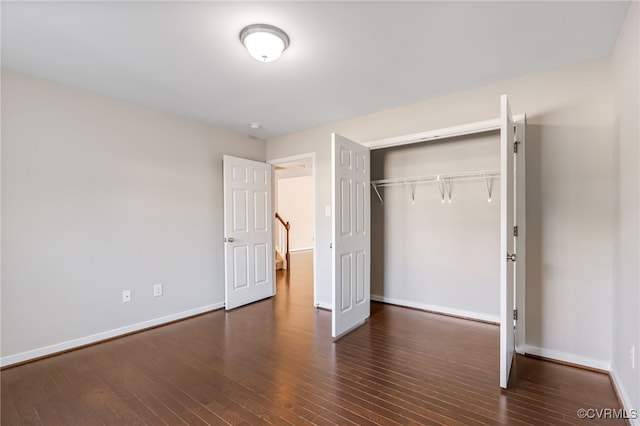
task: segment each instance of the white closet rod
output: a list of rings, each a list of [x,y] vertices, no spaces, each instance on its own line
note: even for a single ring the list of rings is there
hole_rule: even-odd
[[[492,187],[493,189],[492,179],[500,177],[500,170],[489,170],[487,171],[481,171],[461,173],[445,174],[440,174],[427,176],[396,178],[376,180],[370,183],[382,205],[383,201],[378,188],[405,185],[413,201],[415,201],[415,186],[419,184],[428,183],[437,183],[443,202],[444,202],[446,192],[451,203],[451,183],[455,181],[474,180],[485,180],[486,185],[489,197],[488,201],[491,201]]]
[[[482,171],[462,173],[446,174],[440,174],[427,176],[395,178],[371,181],[371,186],[382,187],[400,185],[410,183],[429,183],[446,180],[451,181],[470,180],[500,177],[500,170],[491,170],[489,171]]]

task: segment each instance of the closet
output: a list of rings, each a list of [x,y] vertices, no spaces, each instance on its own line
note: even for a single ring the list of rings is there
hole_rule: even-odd
[[[372,259],[371,296],[374,300],[499,324],[500,271],[497,267],[500,244],[500,148],[498,131],[376,150],[371,151],[371,253]]]
[[[515,349],[524,345],[525,215],[525,179],[524,157],[525,115],[512,116],[506,94],[500,98],[501,116],[496,119],[358,144],[335,134],[332,141],[333,179],[332,191],[333,199],[333,337],[337,338],[357,327],[369,316],[369,298],[500,323],[500,386],[507,387],[511,363]],[[378,150],[371,163],[371,150]],[[402,270],[391,270],[396,265]]]

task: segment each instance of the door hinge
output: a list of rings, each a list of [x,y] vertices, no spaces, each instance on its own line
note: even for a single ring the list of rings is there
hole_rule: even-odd
[[[518,318],[518,313],[517,309],[514,309],[513,312],[513,320],[517,320]]]
[[[514,226],[513,231],[513,235],[514,237],[518,237],[518,226]]]
[[[513,148],[514,154],[517,154],[518,152],[518,146],[520,143],[519,141],[515,141],[514,144]]]

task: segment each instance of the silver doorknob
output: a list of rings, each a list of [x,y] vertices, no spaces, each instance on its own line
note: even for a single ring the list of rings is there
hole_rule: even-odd
[[[509,260],[513,262],[516,262],[516,254],[514,253],[512,254],[507,254],[507,261],[509,261]]]
[[[225,238],[224,241],[227,242],[231,242],[231,243],[235,242],[235,238],[231,237],[227,238]]]

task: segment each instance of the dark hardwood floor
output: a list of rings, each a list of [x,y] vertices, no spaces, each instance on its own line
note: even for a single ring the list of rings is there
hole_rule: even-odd
[[[218,311],[173,324],[2,371],[1,425],[101,425],[334,424],[468,425],[473,424],[601,424],[605,421],[579,419],[576,414],[578,408],[619,408],[608,375],[519,356],[515,360],[509,389],[503,392],[498,385],[498,327],[398,307],[373,303],[370,322],[335,343],[330,339],[330,312],[312,309],[311,252],[293,253],[291,273],[278,272],[277,296],[227,313]],[[624,424],[623,419],[609,423]]]

